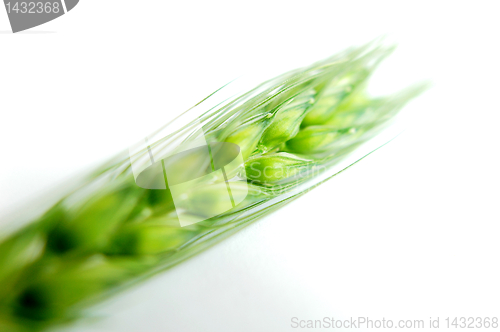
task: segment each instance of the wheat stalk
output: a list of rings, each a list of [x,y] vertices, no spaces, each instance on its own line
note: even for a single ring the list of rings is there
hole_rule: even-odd
[[[153,274],[172,266],[311,189],[308,181],[318,176],[318,167],[326,171],[362,143],[371,138],[387,125],[407,101],[422,91],[423,86],[408,89],[404,93],[384,98],[369,98],[365,92],[366,81],[378,63],[393,50],[371,43],[366,46],[352,49],[307,67],[284,74],[263,84],[231,101],[208,112],[199,119],[208,142],[229,142],[239,145],[245,164],[243,169],[248,181],[233,182],[231,189],[234,197],[241,191],[249,192],[241,203],[223,213],[186,227],[180,227],[171,191],[143,189],[135,183],[128,158],[104,167],[88,180],[86,185],[63,199],[32,223],[8,237],[0,245],[0,331],[24,331],[41,330],[79,318],[83,309]],[[211,216],[220,210],[227,187],[219,183],[208,192],[201,189],[186,192],[186,201],[193,202],[196,213]],[[176,135],[187,133],[186,142],[194,135],[193,129],[188,126],[155,143],[160,147]],[[183,164],[181,169],[191,165]]]

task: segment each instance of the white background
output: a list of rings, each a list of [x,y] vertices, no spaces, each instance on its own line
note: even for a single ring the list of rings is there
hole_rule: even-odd
[[[320,59],[351,45],[358,45],[385,34],[400,47],[381,67],[371,84],[374,92],[392,92],[421,79],[430,79],[435,86],[407,108],[416,119],[403,135],[351,169],[283,209],[259,221],[216,246],[112,301],[100,309],[111,316],[73,331],[283,331],[292,330],[290,318],[313,319],[368,316],[374,319],[425,319],[441,316],[441,327],[445,317],[463,316],[500,317],[499,174],[499,38],[498,2],[426,1],[321,1],[215,2],[82,0],[74,10],[59,19],[21,34],[10,35],[7,15],[0,9],[0,215],[12,215],[13,211],[82,171],[117,153],[177,115],[226,82],[262,66],[278,73]]]

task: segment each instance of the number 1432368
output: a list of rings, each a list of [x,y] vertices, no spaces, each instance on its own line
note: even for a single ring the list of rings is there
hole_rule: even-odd
[[[7,2],[6,5],[7,11],[10,15],[10,13],[33,14],[51,13],[58,14],[61,10],[59,2]]]

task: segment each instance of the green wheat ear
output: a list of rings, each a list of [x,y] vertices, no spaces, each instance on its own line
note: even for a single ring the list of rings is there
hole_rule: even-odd
[[[376,67],[393,49],[373,43],[351,49],[307,67],[292,71],[263,83],[254,89],[219,106],[198,119],[209,141],[235,143],[240,147],[244,165],[231,173],[246,177],[246,181],[231,182],[232,194],[245,198],[224,213],[216,215],[224,206],[228,191],[226,184],[187,192],[182,196],[186,202],[183,213],[194,220],[206,219],[181,228],[171,191],[146,189],[136,186],[127,154],[116,158],[101,167],[87,181],[86,185],[64,198],[29,225],[4,239],[0,247],[0,331],[39,331],[80,318],[84,309],[126,288],[195,254],[264,215],[280,207],[325,181],[321,174],[331,178],[332,167],[360,145],[373,137],[389,124],[407,102],[425,89],[425,85],[413,87],[392,96],[371,98],[365,91],[368,79]],[[159,141],[160,145],[175,135],[186,134],[186,142],[194,137],[193,126],[188,126]],[[177,168],[181,173],[192,165],[178,164]]]

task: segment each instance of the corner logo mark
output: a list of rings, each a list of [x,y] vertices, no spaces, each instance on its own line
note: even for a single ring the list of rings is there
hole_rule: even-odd
[[[37,0],[33,1],[27,0],[4,0],[5,7],[7,12],[12,29],[14,33],[32,28],[53,20],[65,14],[74,8],[78,4],[79,0]]]
[[[169,190],[172,198],[181,227],[200,222],[223,213],[235,207],[245,199],[248,193],[243,157],[239,146],[233,143],[223,142],[207,143],[202,135],[201,139],[182,144],[172,153],[165,155],[157,145],[151,145],[147,138],[129,149],[131,164],[136,184],[141,188],[156,190]]]

